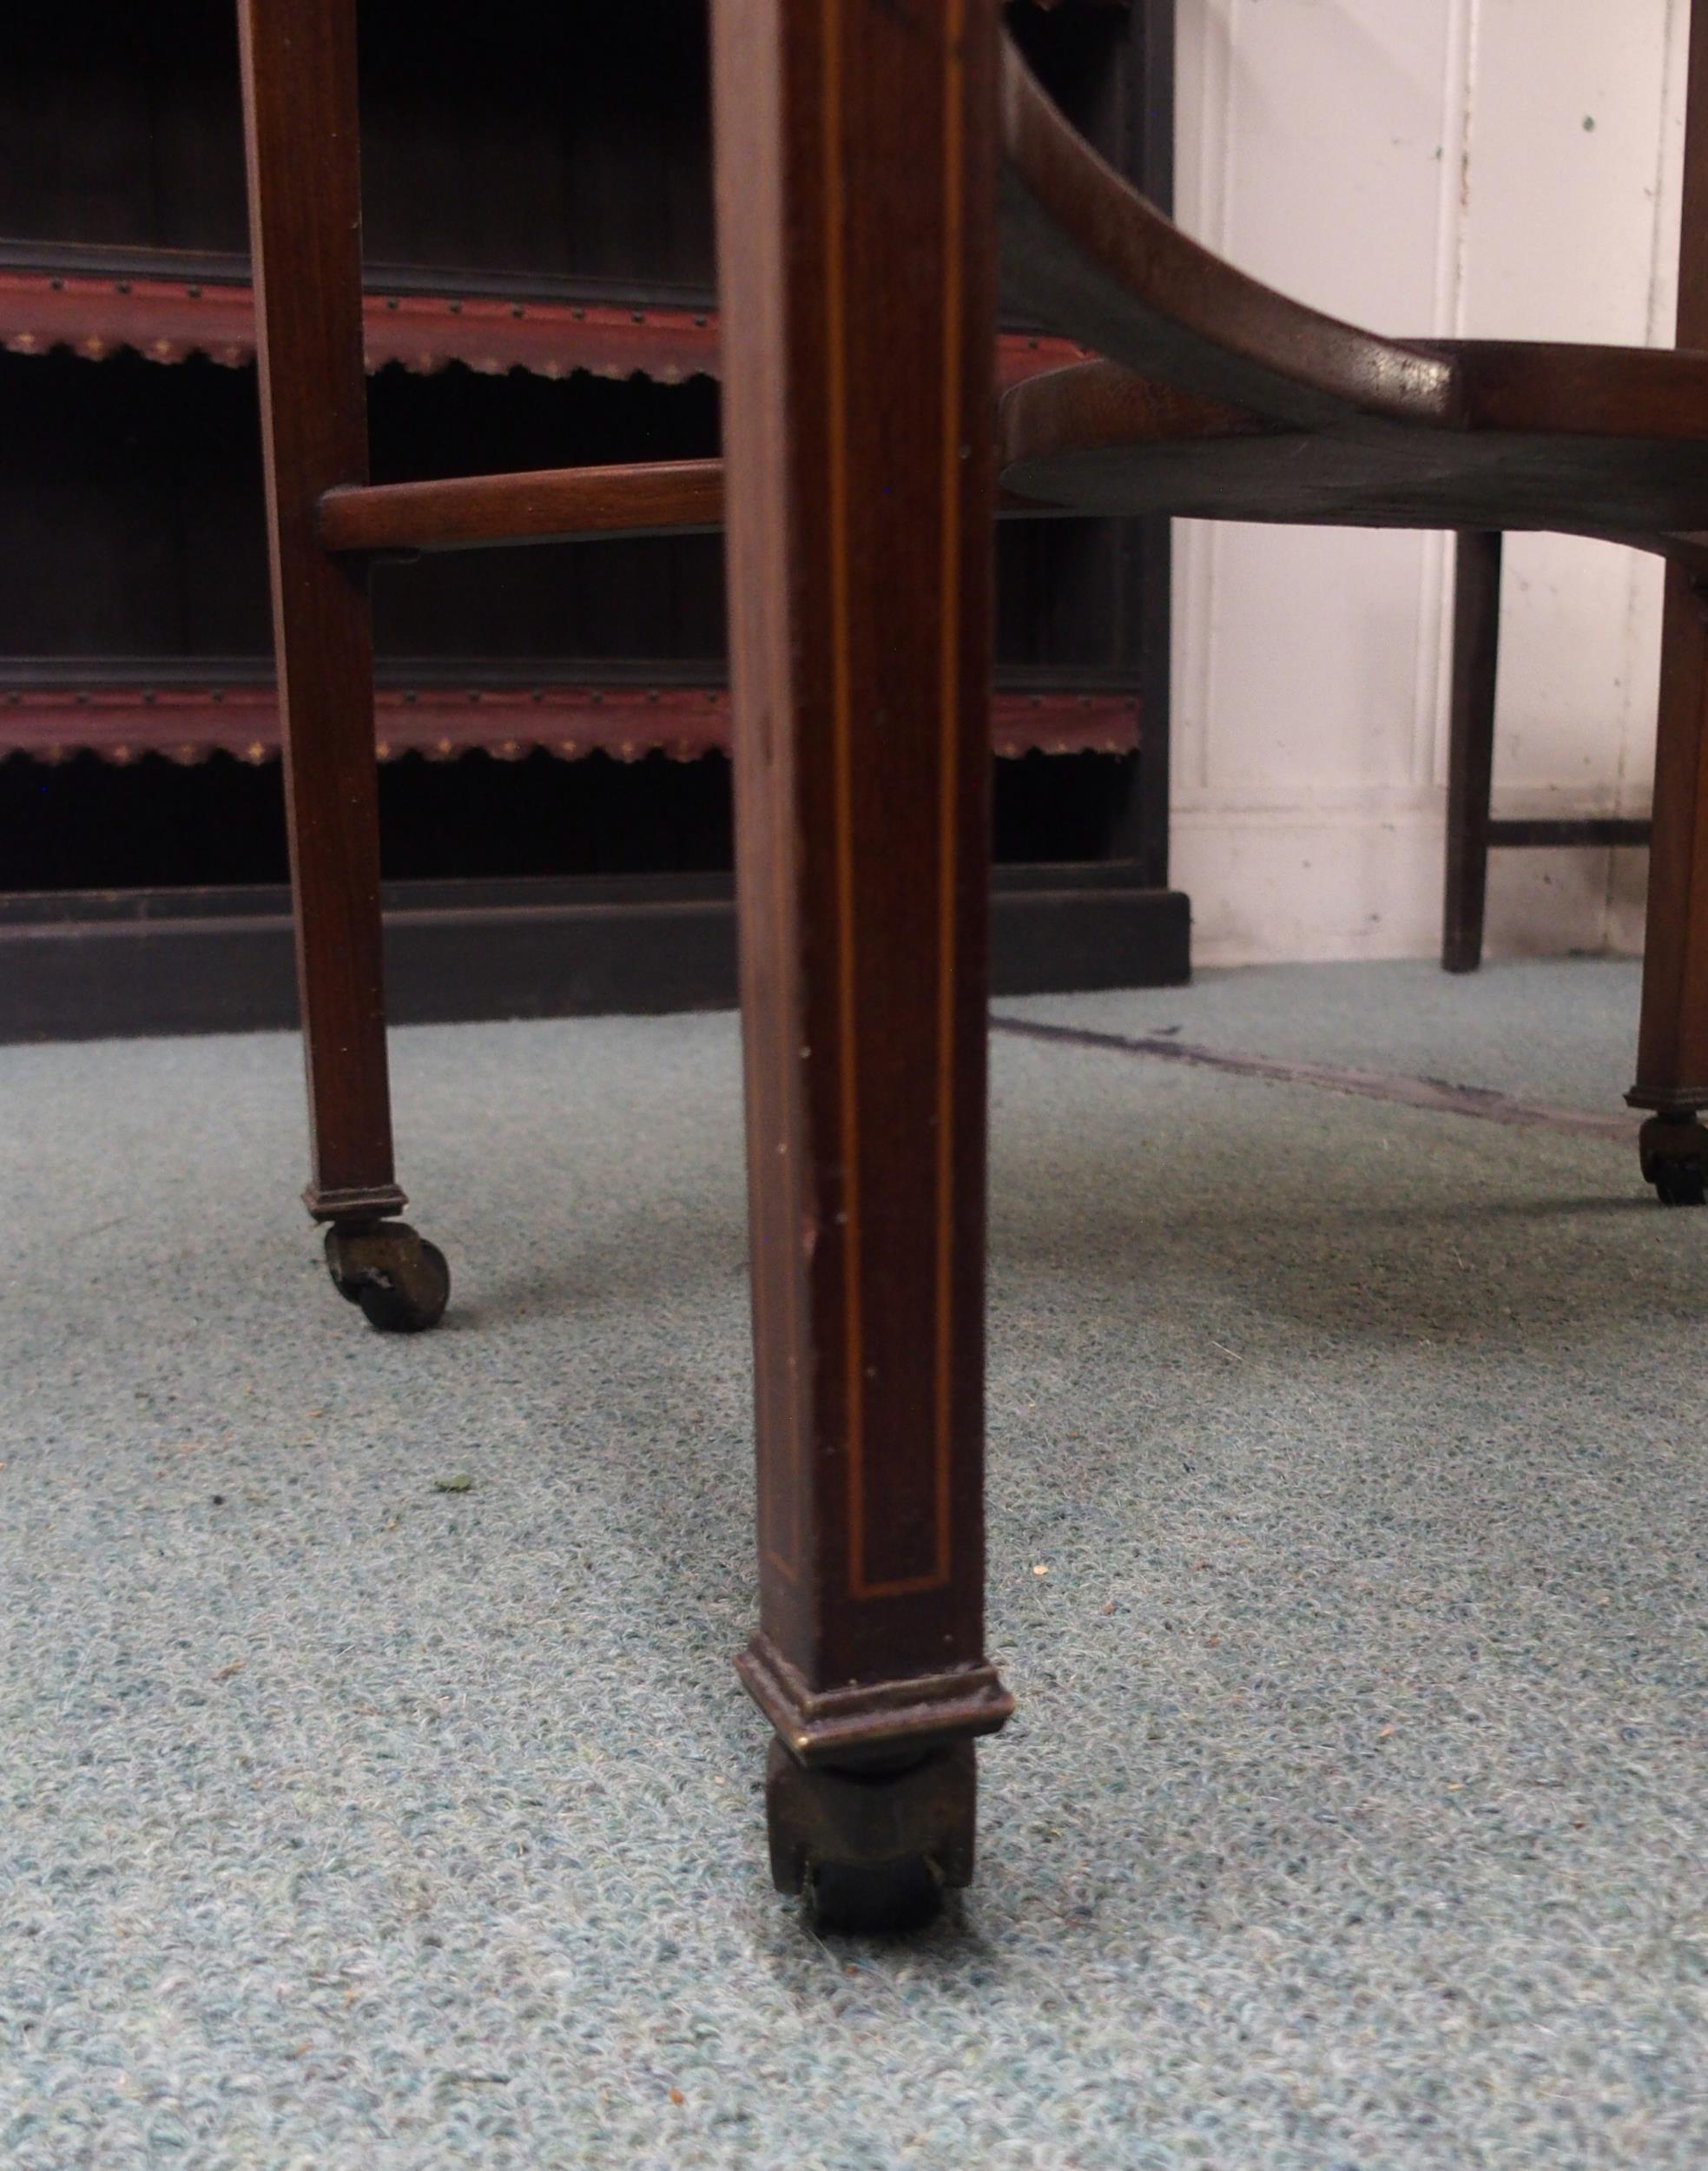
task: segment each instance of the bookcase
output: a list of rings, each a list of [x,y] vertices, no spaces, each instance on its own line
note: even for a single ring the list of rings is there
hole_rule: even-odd
[[[269,1026],[294,1018],[263,530],[234,13],[230,0],[96,1],[74,10],[16,10],[0,29],[0,1037]],[[390,1012],[398,1020],[729,1002],[735,973],[721,542],[702,535],[483,552],[379,570],[375,585]],[[440,0],[359,0],[371,427],[375,479],[716,452],[719,363],[710,207],[705,0],[473,10]],[[1168,540],[1164,524],[1019,523],[1000,531],[994,726],[995,978],[999,991],[1174,981],[1188,972],[1188,906],[1167,884]],[[1009,23],[1073,119],[1155,196],[1167,199],[1171,156],[1172,5],[1013,0]],[[999,349],[1004,381],[1074,359],[1076,349],[1008,320]]]

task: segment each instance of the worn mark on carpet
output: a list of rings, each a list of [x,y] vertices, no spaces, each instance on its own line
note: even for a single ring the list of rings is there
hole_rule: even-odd
[[[1634,1117],[1591,1113],[1529,1101],[1489,1088],[1427,1078],[1230,1053],[1158,1034],[1133,1036],[1093,1029],[992,1014],[991,1030],[1044,1041],[1083,1046],[1274,1082],[1307,1086],[1344,1094],[1518,1127],[1540,1128],[1572,1135],[1632,1141],[1635,1125]]]

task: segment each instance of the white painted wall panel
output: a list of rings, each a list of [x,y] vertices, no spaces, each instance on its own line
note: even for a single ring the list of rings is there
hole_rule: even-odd
[[[1185,227],[1250,270],[1317,305],[1388,332],[1665,342],[1671,338],[1682,123],[1683,0],[1179,0],[1179,214]],[[1449,549],[1443,538],[1182,525],[1177,531],[1176,855],[1179,881],[1193,894],[1201,960],[1426,954],[1435,946],[1440,910]],[[1654,567],[1629,553],[1568,539],[1523,537],[1509,543],[1496,785],[1501,811],[1645,811],[1652,769],[1658,588]],[[1499,855],[1491,880],[1491,949],[1628,946],[1639,934],[1642,855]]]

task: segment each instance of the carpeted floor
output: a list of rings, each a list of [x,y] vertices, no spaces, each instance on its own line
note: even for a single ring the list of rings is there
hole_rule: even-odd
[[[0,1051],[0,2161],[18,2171],[610,2166],[1026,2171],[1531,2171],[1708,2161],[1708,1393],[1703,1382],[1708,1217],[1653,1207],[1627,1147],[999,1033],[993,1046],[991,1645],[1022,1708],[983,1759],[982,1871],[956,1915],[908,1944],[816,1940],[765,1881],[757,1791],[763,1735],[728,1665],[752,1619],[743,1218],[735,1021],[706,1018],[415,1030],[395,1039],[403,1178],[457,1276],[452,1310],[436,1336],[382,1340],[332,1294],[293,1199],[304,1164],[297,1047],[283,1037]],[[1607,1112],[1628,1081],[1637,980],[1626,965],[1566,961],[1448,981],[1427,966],[1248,971],[1172,993],[1004,1004],[1004,1011],[1239,1050],[1446,1077]]]

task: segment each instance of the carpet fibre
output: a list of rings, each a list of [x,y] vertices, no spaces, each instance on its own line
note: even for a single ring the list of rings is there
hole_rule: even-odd
[[[332,1293],[293,1197],[305,1171],[298,1048],[285,1036],[0,1049],[0,2161],[15,2171],[399,2171],[439,2166],[1322,2171],[1699,2166],[1708,2160],[1708,1397],[1703,1367],[1708,1216],[1653,1206],[1628,1145],[1001,1033],[992,1041],[990,1642],[1020,1713],[983,1752],[979,1879],[934,1930],[899,1943],[817,1937],[766,1880],[759,1795],[764,1732],[729,1666],[752,1625],[749,1408],[736,1026],[727,1015],[412,1030],[394,1036],[402,1176],[456,1279],[439,1333],[382,1339]],[[1626,965],[1566,960],[1449,981],[1423,965],[1253,970],[1177,991],[1005,1004],[1033,1020],[1463,1083],[1606,1114],[1629,1080],[1637,978]]]

